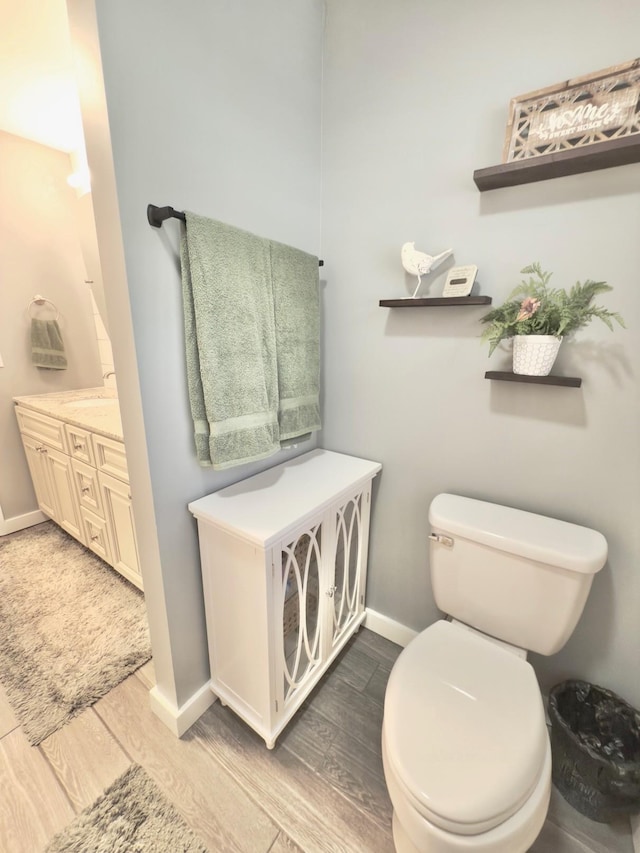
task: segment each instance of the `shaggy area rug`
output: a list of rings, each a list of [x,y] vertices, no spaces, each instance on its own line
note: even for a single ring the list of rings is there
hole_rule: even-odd
[[[159,789],[140,766],[134,764],[90,806],[78,815],[66,829],[54,837],[44,853],[152,853],[207,853],[206,849]]]
[[[100,698],[149,659],[151,652],[144,595],[51,521],[0,538],[0,678],[8,699],[30,743],[36,745]]]

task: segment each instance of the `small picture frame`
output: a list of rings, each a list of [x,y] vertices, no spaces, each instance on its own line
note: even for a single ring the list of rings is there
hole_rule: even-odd
[[[474,284],[477,273],[477,265],[455,266],[448,271],[443,291],[443,297],[460,297],[470,295]]]
[[[503,154],[504,163],[576,148],[640,133],[640,57],[633,60],[516,97],[511,100]]]

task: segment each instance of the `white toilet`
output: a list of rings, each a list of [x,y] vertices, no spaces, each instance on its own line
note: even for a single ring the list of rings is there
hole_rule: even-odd
[[[524,853],[532,844],[545,821],[551,786],[551,754],[541,694],[534,671],[526,659],[527,650],[553,655],[566,643],[580,617],[595,573],[605,564],[608,544],[600,532],[535,514],[451,494],[440,494],[432,502],[429,513],[431,578],[436,604],[454,621],[440,620],[419,634],[401,653],[393,668],[386,690],[382,739],[384,771],[393,809],[393,834],[397,853]]]

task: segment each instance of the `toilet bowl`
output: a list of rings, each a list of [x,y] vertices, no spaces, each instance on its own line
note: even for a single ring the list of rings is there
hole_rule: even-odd
[[[385,777],[393,808],[393,836],[397,853],[526,853],[546,820],[551,784],[551,753],[542,699],[535,673],[525,657],[528,649],[548,656],[563,647],[580,617],[594,576],[606,562],[607,545],[603,535],[589,528],[461,496],[441,494],[430,505],[430,570],[435,602],[454,621],[440,620],[419,634],[402,652],[393,667],[386,690],[382,734],[382,752]]]
[[[478,851],[485,853],[514,853],[527,850],[540,831],[547,812],[551,780],[550,749],[541,695],[531,666],[521,656],[464,627],[441,620],[422,632],[400,655],[390,677],[385,697],[382,749],[385,776],[394,811],[394,840],[398,853],[452,853]]]

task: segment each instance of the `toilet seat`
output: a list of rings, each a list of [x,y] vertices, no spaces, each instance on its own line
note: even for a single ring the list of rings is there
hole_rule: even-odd
[[[383,730],[385,757],[400,789],[415,810],[435,826],[464,836],[486,832],[509,818],[526,802],[539,781],[549,743],[539,687],[533,669],[525,660],[460,625],[441,620],[424,631],[405,648],[395,663],[386,691]]]

